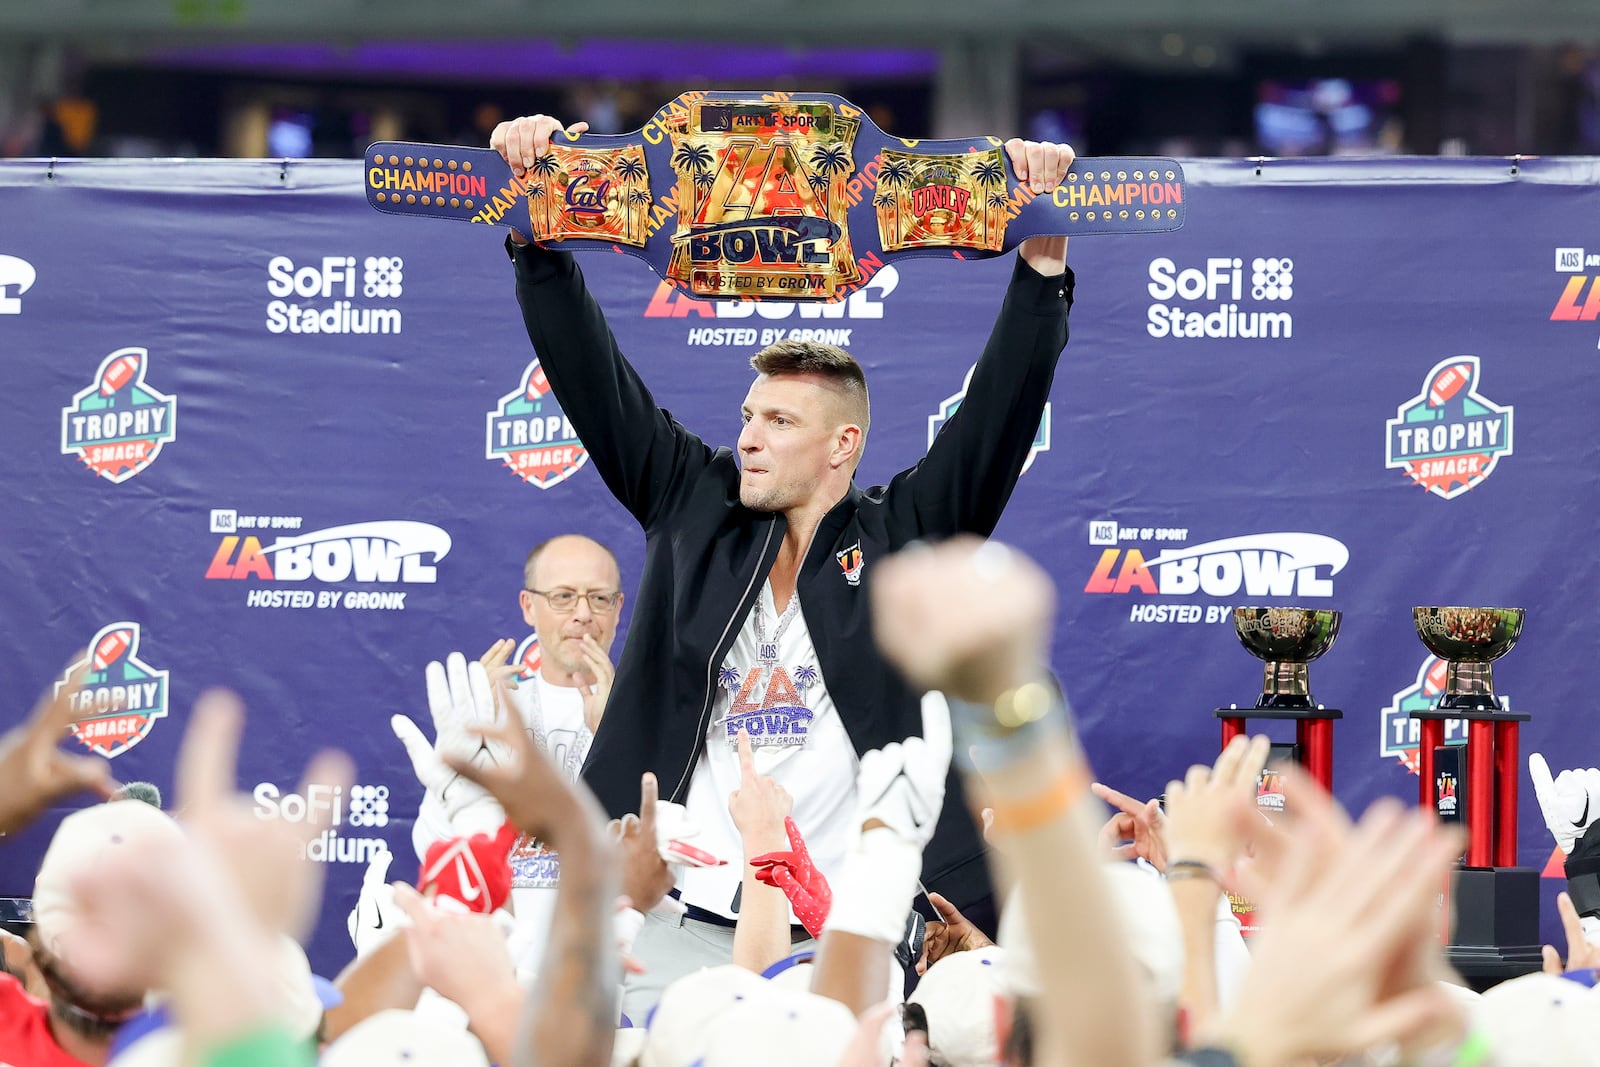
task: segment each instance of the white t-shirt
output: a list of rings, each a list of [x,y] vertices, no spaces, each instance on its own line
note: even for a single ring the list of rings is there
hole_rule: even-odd
[[[792,816],[816,865],[826,878],[835,878],[856,835],[851,823],[856,809],[858,757],[830,696],[796,593],[790,604],[796,609],[785,623],[777,613],[769,582],[763,585],[758,610],[752,608],[722,666],[705,745],[693,773],[685,803],[689,817],[701,832],[691,842],[729,861],[724,867],[687,868],[678,884],[683,902],[730,918],[737,917],[732,905],[743,878],[743,843],[728,811],[728,796],[740,787],[741,773],[736,744],[737,730],[743,727],[751,736],[756,771],[777,781],[794,799]],[[769,664],[761,654],[758,628],[776,655]]]

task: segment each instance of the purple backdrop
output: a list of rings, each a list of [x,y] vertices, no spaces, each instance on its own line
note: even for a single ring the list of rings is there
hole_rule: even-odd
[[[525,633],[515,601],[525,550],[558,531],[585,530],[618,550],[627,587],[636,581],[642,541],[537,387],[498,231],[376,215],[363,203],[359,163],[179,162],[0,163],[0,351],[10,386],[0,398],[8,504],[0,575],[9,725],[76,649],[92,645],[104,663],[92,691],[106,713],[85,728],[120,776],[170,786],[174,753],[195,695],[211,684],[236,687],[251,708],[240,777],[267,810],[303,814],[306,799],[287,797],[314,748],[343,745],[359,762],[358,788],[332,799],[340,825],[316,846],[332,877],[312,960],[330,973],[348,958],[343,922],[375,840],[410,860],[409,825],[421,793],[385,720],[397,710],[425,718],[421,679],[426,660]],[[1075,242],[1079,302],[1038,451],[999,532],[1045,562],[1062,591],[1055,652],[1102,778],[1142,796],[1217,748],[1216,705],[1253,700],[1261,675],[1225,621],[1233,604],[1299,604],[1343,609],[1343,634],[1311,672],[1316,697],[1346,711],[1336,742],[1336,791],[1352,806],[1417,788],[1405,765],[1403,713],[1430,693],[1429,662],[1409,623],[1413,604],[1524,605],[1527,637],[1496,669],[1500,690],[1533,716],[1522,743],[1562,767],[1600,760],[1600,730],[1583,695],[1599,689],[1586,590],[1596,588],[1597,459],[1600,167],[1595,161],[1387,160],[1370,162],[1185,163],[1193,210],[1178,234]],[[620,340],[664,404],[717,445],[734,441],[750,352],[788,330],[820,330],[863,360],[877,404],[861,481],[875,484],[916,460],[959,395],[1011,265],[917,261],[886,269],[840,307],[720,306],[670,295],[637,259],[599,254],[581,260]],[[27,895],[52,819],[0,847],[0,894]],[[1544,867],[1552,846],[1524,785],[1521,861]]]

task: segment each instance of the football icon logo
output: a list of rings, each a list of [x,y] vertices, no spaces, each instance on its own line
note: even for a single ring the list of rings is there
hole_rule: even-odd
[[[1428,407],[1433,408],[1442,407],[1471,382],[1473,370],[1471,365],[1463,362],[1448,366],[1433,377],[1428,394]]]

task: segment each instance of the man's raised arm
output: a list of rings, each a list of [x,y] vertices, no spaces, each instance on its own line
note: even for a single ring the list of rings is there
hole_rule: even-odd
[[[1048,398],[1057,360],[1067,341],[1067,318],[1075,279],[1066,266],[1066,237],[1033,237],[1020,245],[1017,263],[994,328],[972,374],[959,410],[951,416],[919,464],[895,478],[887,500],[893,514],[909,518],[919,537],[943,537],[965,532],[987,537],[994,529],[1032,448]],[[1012,140],[1005,147],[1019,181],[1040,196],[1058,186],[1075,157],[1070,146]]]
[[[710,462],[711,449],[661,409],[619,349],[600,308],[588,289],[570,254],[528,243],[513,229],[506,248],[516,267],[517,295],[528,334],[552,390],[611,492],[647,529],[661,513],[672,492],[686,483],[686,475]],[[557,119],[540,115],[500,123],[491,137],[491,147],[501,154],[520,180],[538,159],[549,153],[551,135],[564,128]],[[582,133],[588,125],[577,122],[571,132]]]

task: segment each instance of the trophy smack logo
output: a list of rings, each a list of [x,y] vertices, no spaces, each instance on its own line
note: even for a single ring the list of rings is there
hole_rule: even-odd
[[[1398,407],[1396,417],[1387,421],[1387,468],[1404,470],[1414,483],[1445,500],[1453,499],[1481,484],[1493,473],[1501,457],[1513,454],[1513,407],[1497,405],[1476,391],[1482,373],[1479,356],[1459,356],[1440,361],[1423,377],[1422,391]]]
[[[1248,304],[1285,304],[1294,297],[1294,261],[1287,257],[1256,257],[1246,262],[1242,257],[1208,257],[1202,266],[1180,268],[1175,260],[1161,256],[1150,261],[1147,292],[1152,301],[1147,310],[1147,333],[1154,338],[1192,339],[1211,338],[1286,340],[1293,337],[1293,314],[1275,307],[1254,310]]]
[[[1409,774],[1418,774],[1420,766],[1419,746],[1421,722],[1409,718],[1410,712],[1432,709],[1445,690],[1449,663],[1430,654],[1423,660],[1414,683],[1394,694],[1389,705],[1382,709],[1380,724],[1380,755],[1385,758],[1397,758]],[[1444,720],[1445,745],[1458,746],[1465,745],[1467,740],[1467,723],[1460,719]]]
[[[104,626],[91,641],[87,658],[71,665],[54,689],[59,693],[73,673],[87,666],[83,687],[72,699],[73,708],[81,717],[69,728],[73,737],[92,753],[111,759],[129,750],[150,734],[156,720],[168,716],[168,672],[153,667],[139,657],[142,634],[140,624],[123,620]]]
[[[549,489],[573,476],[588,463],[589,454],[555,400],[539,361],[535,359],[526,366],[519,387],[499,399],[496,409],[487,414],[486,458],[500,461],[518,477],[540,489]]]
[[[928,445],[930,449],[940,430],[959,408],[965,397],[976,367],[975,363],[965,375],[962,388],[942,401],[938,412],[928,417]],[[1026,474],[1040,453],[1049,451],[1051,446],[1051,427],[1052,405],[1047,401],[1034,440],[1020,473]]]
[[[175,438],[176,399],[149,386],[145,377],[150,355],[145,348],[130,347],[114,351],[103,360],[92,384],[72,396],[72,403],[62,410],[61,454],[77,456],[91,471],[118,485],[146,470],[160,454],[164,445]]]

